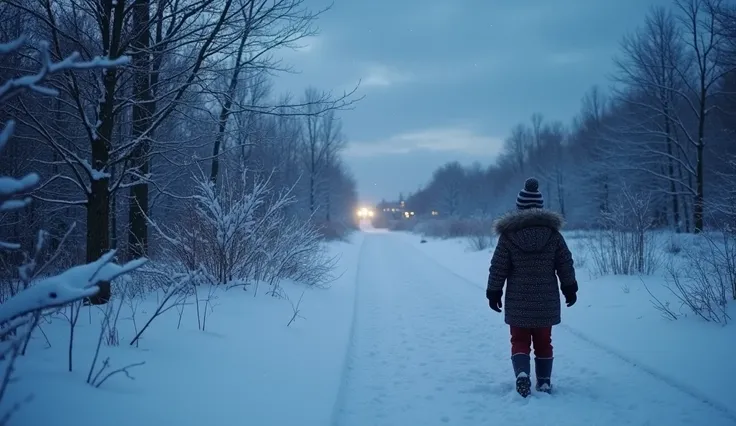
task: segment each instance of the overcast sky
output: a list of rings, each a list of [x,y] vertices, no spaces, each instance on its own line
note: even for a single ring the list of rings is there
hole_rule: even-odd
[[[345,132],[350,142],[344,158],[356,177],[361,200],[367,202],[396,198],[399,192],[412,192],[427,182],[435,168],[449,161],[491,163],[512,126],[539,111],[549,120],[560,119],[567,123],[578,110],[581,97],[594,84],[607,85],[606,75],[612,71],[611,60],[623,35],[641,23],[648,8],[653,4],[667,4],[668,0],[335,0],[334,7],[319,19],[319,36],[304,41],[305,48],[285,55],[285,59],[301,73],[278,78],[276,89],[300,92],[309,84],[321,89],[349,90],[361,79],[359,94],[366,97],[350,111],[340,112]],[[323,0],[305,0],[316,8],[327,4]]]

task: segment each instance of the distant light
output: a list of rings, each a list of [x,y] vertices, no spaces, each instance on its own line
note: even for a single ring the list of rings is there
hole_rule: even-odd
[[[362,207],[356,211],[357,216],[361,218],[366,218],[375,216],[375,212],[371,209],[364,207]]]

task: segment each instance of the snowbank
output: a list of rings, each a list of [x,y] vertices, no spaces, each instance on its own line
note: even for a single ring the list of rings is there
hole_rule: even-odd
[[[198,330],[195,306],[186,306],[178,330],[179,314],[174,308],[156,320],[144,334],[138,347],[127,346],[135,330],[128,305],[123,305],[118,323],[120,346],[102,346],[98,367],[108,356],[112,370],[140,362],[146,363],[129,370],[132,380],[121,374],[113,376],[99,388],[92,388],[86,381],[100,329],[101,310],[97,307],[84,307],[75,330],[73,372],[67,372],[69,332],[69,322],[60,316],[41,326],[43,333],[36,333],[25,356],[17,362],[17,383],[11,385],[3,410],[34,395],[12,418],[10,425],[99,425],[101,421],[108,425],[231,425],[250,424],[265,425],[328,424],[336,401],[349,337],[355,288],[357,261],[362,235],[356,233],[350,243],[332,242],[329,249],[340,256],[339,277],[328,289],[307,289],[300,304],[300,317],[287,328],[294,311],[288,301],[267,296],[263,290],[254,299],[253,292],[240,289],[218,292],[204,332]],[[156,307],[156,296],[151,296],[137,307],[135,318],[138,329]],[[295,304],[306,287],[293,283],[284,283],[283,288]]]

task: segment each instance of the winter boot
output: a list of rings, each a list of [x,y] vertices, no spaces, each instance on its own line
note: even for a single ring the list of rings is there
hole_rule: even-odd
[[[553,358],[551,357],[549,358],[535,358],[535,371],[537,380],[536,385],[536,390],[540,392],[551,393],[552,388],[551,381],[551,375],[553,363]]]
[[[525,398],[530,395],[531,391],[530,368],[530,356],[527,354],[516,354],[512,356],[512,363],[516,380],[516,390],[521,396]]]

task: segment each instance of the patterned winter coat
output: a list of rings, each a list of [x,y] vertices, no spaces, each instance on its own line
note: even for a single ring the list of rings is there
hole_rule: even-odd
[[[559,232],[563,224],[563,218],[555,212],[539,209],[530,209],[511,212],[494,222],[494,228],[499,238],[490,266],[487,292],[501,292],[506,282],[505,302],[505,322],[512,326],[528,328],[546,327],[559,324],[561,320],[560,290],[578,292],[572,256],[563,236]],[[562,287],[558,287],[558,276]]]

